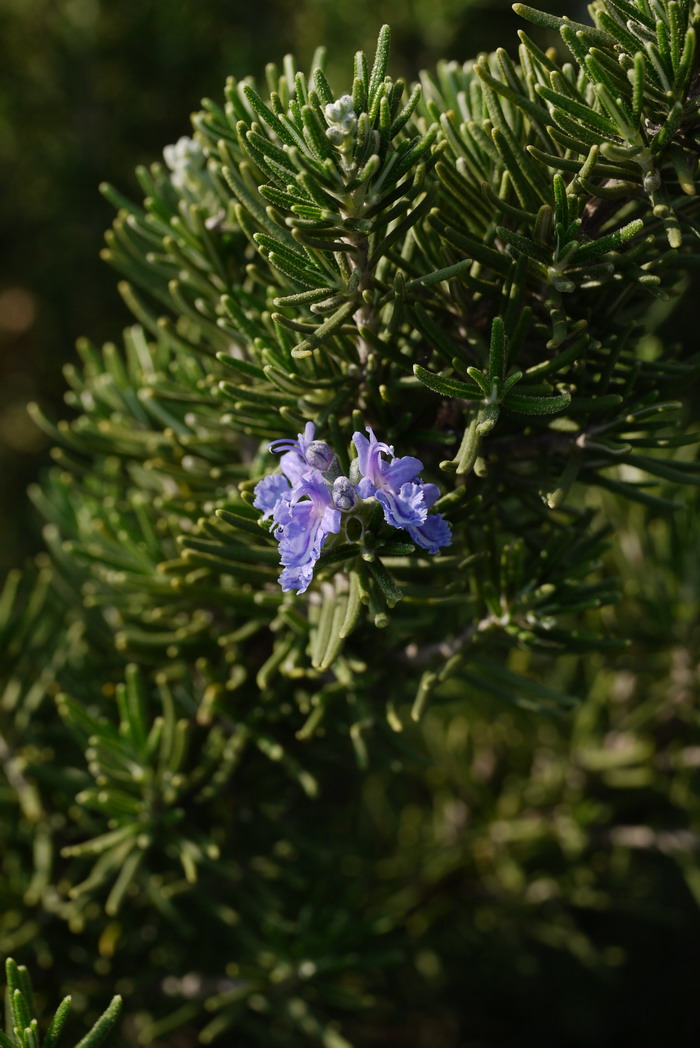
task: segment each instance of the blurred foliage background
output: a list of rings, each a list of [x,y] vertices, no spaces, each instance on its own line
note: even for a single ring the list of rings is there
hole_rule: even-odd
[[[421,729],[430,760],[425,772],[386,781],[369,773],[364,783],[363,825],[340,828],[357,837],[358,858],[346,870],[417,943],[412,963],[420,979],[385,986],[385,998],[397,1004],[392,1016],[377,1008],[375,1028],[361,1028],[359,1043],[474,1048],[521,1046],[689,1046],[696,1043],[695,992],[700,955],[700,850],[699,566],[696,506],[671,518],[651,518],[609,504],[619,521],[609,569],[621,572],[626,598],[610,616],[610,628],[630,638],[630,648],[615,658],[561,661],[552,684],[589,695],[573,719],[543,723],[538,715],[487,706],[473,697],[430,713]],[[97,257],[113,213],[96,188],[104,178],[137,195],[133,167],[152,160],[189,128],[187,116],[205,95],[220,99],[226,74],[261,76],[265,63],[293,50],[304,64],[320,41],[328,45],[330,78],[338,85],[349,72],[350,55],[360,46],[372,51],[379,26],[388,21],[394,29],[392,72],[408,77],[442,57],[464,60],[500,45],[514,52],[519,23],[506,0],[263,0],[253,4],[195,0],[154,0],[117,4],[102,0],[0,0],[0,161],[6,177],[0,212],[0,575],[40,545],[24,490],[47,460],[47,447],[24,413],[25,402],[36,398],[54,414],[62,413],[62,367],[73,358],[73,341],[84,333],[96,342],[115,337],[130,318],[115,289],[116,277]],[[674,317],[670,337],[680,336],[694,322],[691,304]],[[420,947],[422,931],[430,925],[441,956]],[[561,0],[547,9],[584,18],[578,5]],[[650,558],[663,566],[652,576],[644,568]]]

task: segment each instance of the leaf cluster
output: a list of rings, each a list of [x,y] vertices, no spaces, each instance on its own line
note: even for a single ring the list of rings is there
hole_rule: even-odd
[[[43,1036],[39,1037],[39,1022],[36,1016],[31,982],[26,967],[17,965],[12,958],[8,958],[5,965],[6,975],[5,1006],[5,1032],[0,1031],[0,1044],[5,1048],[54,1048],[62,1033],[71,1005],[71,997],[66,997],[58,1007]],[[107,1008],[85,1036],[76,1044],[74,1048],[98,1048],[116,1022],[121,1008],[121,997],[115,996]]]

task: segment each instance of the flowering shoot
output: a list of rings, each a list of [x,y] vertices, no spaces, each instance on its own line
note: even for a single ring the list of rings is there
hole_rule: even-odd
[[[451,527],[440,514],[428,512],[439,497],[439,487],[419,479],[423,464],[419,459],[409,456],[397,457],[390,445],[377,440],[372,429],[368,427],[369,439],[357,431],[352,438],[358,457],[351,464],[350,477],[340,475],[335,453],[326,442],[315,439],[315,425],[309,421],[296,440],[280,439],[269,444],[269,450],[280,454],[280,472],[265,477],[256,485],[253,506],[263,512],[263,520],[272,517],[272,530],[278,542],[283,571],[279,579],[282,589],[304,593],[311,582],[315,566],[330,536],[342,536],[341,541],[348,541],[347,524],[351,519],[359,520],[364,536],[373,504],[381,505],[385,522],[392,527],[405,530],[416,545],[434,554],[451,542]]]

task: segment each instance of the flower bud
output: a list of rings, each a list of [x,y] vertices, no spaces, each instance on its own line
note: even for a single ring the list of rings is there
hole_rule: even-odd
[[[337,509],[345,511],[350,510],[357,503],[357,497],[353,486],[347,477],[341,476],[334,481],[332,494],[333,502]]]
[[[343,95],[341,98],[325,106],[324,113],[329,124],[334,124],[339,125],[347,129],[354,125],[356,118],[353,107],[353,100],[351,95]]]
[[[659,171],[653,168],[644,173],[643,182],[645,192],[650,194],[657,191],[661,185],[661,176]]]
[[[313,440],[305,447],[305,455],[306,461],[310,466],[323,472],[329,468],[335,456],[333,450],[326,442],[318,440]]]

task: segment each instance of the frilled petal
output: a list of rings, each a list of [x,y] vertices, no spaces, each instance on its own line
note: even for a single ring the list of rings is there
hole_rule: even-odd
[[[340,531],[341,512],[332,505],[330,493],[319,470],[308,470],[290,492],[288,500],[276,507],[275,518],[278,523],[277,533],[281,563],[285,569],[279,579],[284,590],[295,589],[301,593],[308,587],[313,573],[313,569],[328,535]]]
[[[305,592],[312,580],[315,561],[309,561],[297,567],[285,567],[278,580],[283,591],[287,592],[293,590],[300,594]]]
[[[281,473],[276,473],[263,478],[256,486],[254,490],[255,498],[253,504],[255,508],[263,511],[263,521],[272,515],[280,499],[288,499],[291,491],[289,480]]]
[[[276,504],[273,511],[273,518],[274,524],[273,531],[277,532],[279,528],[290,522],[292,518],[291,514],[293,507],[288,497],[279,500]]]
[[[440,490],[438,486],[430,483],[423,484],[423,495],[426,506],[430,509],[438,499],[440,496]]]
[[[420,525],[426,520],[427,512],[423,497],[422,485],[411,483],[405,483],[397,493],[389,490],[377,490],[376,495],[377,500],[382,506],[385,519],[389,524],[397,528],[406,528],[413,525]]]
[[[302,502],[290,508],[289,521],[281,527],[279,534],[279,550],[281,563],[286,566],[298,566],[319,555],[315,553],[320,519],[314,519],[313,506],[310,502]]]
[[[424,524],[419,527],[408,526],[406,529],[413,541],[418,545],[426,549],[432,554],[437,554],[443,546],[449,545],[453,539],[450,526],[441,514],[430,514]]]

